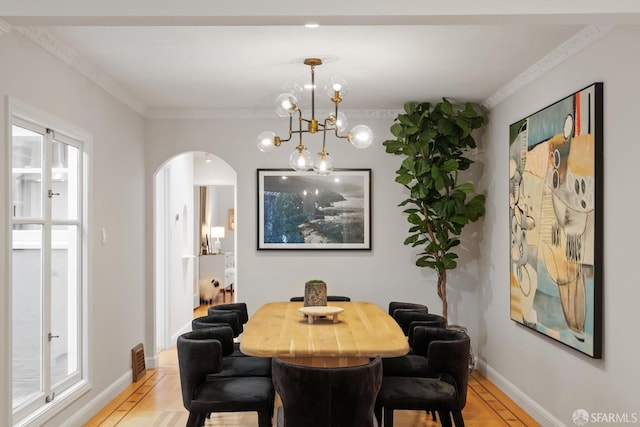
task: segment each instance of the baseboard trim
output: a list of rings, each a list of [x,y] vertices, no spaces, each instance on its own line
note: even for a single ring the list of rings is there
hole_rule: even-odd
[[[159,365],[159,359],[156,352],[153,357],[147,357],[145,358],[146,364],[148,369],[154,369],[158,367]]]
[[[170,339],[171,339],[170,345],[172,346],[176,344],[177,342],[177,338],[184,333],[189,332],[192,330],[192,325],[191,321],[189,321],[181,328],[175,333],[171,335]]]
[[[566,425],[556,418],[543,407],[502,375],[482,359],[478,359],[476,369],[503,392],[533,418],[545,426],[566,427]]]
[[[73,415],[62,424],[61,427],[78,427],[82,426],[127,388],[132,382],[132,371],[129,370],[119,378]]]

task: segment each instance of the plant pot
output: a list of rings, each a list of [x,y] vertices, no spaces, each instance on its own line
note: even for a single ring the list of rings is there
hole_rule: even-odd
[[[472,347],[470,347],[469,352],[469,372],[471,373],[475,367],[476,363],[476,359]],[[462,332],[468,335],[466,327],[458,325],[451,325],[451,324],[446,327],[449,329]]]
[[[327,287],[325,282],[319,281],[310,281],[305,283],[304,302],[304,306],[327,306]]]

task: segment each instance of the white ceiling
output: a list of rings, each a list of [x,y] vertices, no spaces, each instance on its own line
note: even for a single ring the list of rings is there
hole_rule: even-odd
[[[443,97],[493,105],[515,89],[595,40],[615,23],[640,23],[640,2],[620,0],[615,8],[596,0],[566,0],[559,10],[558,2],[540,0],[528,9],[514,0],[458,0],[453,6],[427,0],[398,2],[328,0],[308,7],[290,0],[277,2],[279,11],[259,0],[246,1],[239,5],[216,5],[198,0],[180,2],[180,8],[166,2],[111,0],[108,8],[77,0],[55,2],[55,8],[46,0],[25,2],[10,0],[0,7],[0,17],[12,26],[62,58],[143,114],[154,116],[185,110],[269,110],[284,84],[290,82],[309,83],[309,68],[301,63],[304,57],[323,57],[326,63],[316,69],[316,82],[319,87],[332,75],[340,75],[350,83],[350,89],[341,106],[346,110],[396,110],[406,101],[436,100]],[[317,108],[330,108],[323,91],[316,100]],[[320,28],[308,29],[302,25],[307,22],[320,22]]]

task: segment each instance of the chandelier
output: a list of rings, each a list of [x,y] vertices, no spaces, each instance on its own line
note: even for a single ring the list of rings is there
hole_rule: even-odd
[[[283,139],[270,131],[264,131],[258,137],[257,146],[263,152],[271,152],[283,142],[291,140],[294,134],[299,134],[299,142],[290,156],[289,163],[292,168],[297,171],[304,171],[312,169],[319,175],[328,175],[333,169],[333,160],[326,148],[326,132],[333,132],[336,138],[345,139],[357,148],[367,148],[373,141],[373,132],[369,127],[361,124],[354,127],[347,133],[343,134],[347,125],[346,115],[338,110],[343,97],[348,91],[345,80],[339,77],[332,77],[325,86],[325,90],[334,105],[334,111],[321,121],[315,118],[315,67],[322,64],[322,60],[318,58],[306,58],[303,63],[311,68],[311,119],[304,118],[299,106],[302,89],[298,84],[289,84],[284,92],[276,97],[276,113],[282,117],[289,117],[289,124],[288,139]],[[303,133],[313,134],[322,132],[322,150],[313,156],[303,142]],[[294,130],[294,117],[297,113],[298,119],[298,128]]]

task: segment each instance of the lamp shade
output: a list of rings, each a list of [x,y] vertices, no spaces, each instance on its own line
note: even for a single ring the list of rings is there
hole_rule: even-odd
[[[225,236],[225,228],[223,227],[211,227],[211,237],[214,238],[224,238]]]

